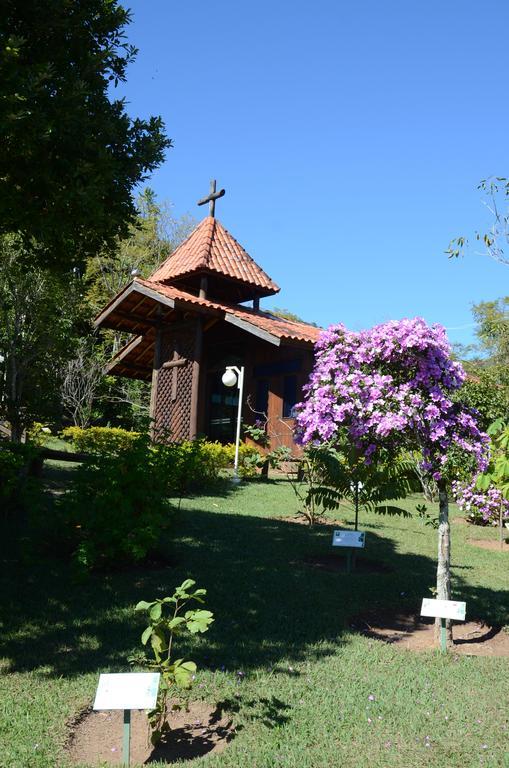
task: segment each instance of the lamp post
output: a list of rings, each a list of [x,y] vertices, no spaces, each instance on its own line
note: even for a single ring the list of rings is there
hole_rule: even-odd
[[[239,449],[242,412],[243,389],[244,381],[244,366],[239,367],[235,366],[227,366],[225,371],[222,377],[222,381],[224,385],[231,388],[237,385],[239,392],[235,448],[234,471],[234,482],[239,483],[238,466]]]

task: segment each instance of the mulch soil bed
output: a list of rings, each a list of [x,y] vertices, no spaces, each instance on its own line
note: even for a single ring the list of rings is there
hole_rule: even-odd
[[[485,549],[489,550],[505,552],[509,552],[509,543],[506,539],[502,544],[502,548],[500,545],[500,541],[495,540],[479,539],[467,539],[468,543],[474,546]]]
[[[434,620],[411,613],[384,613],[380,612],[354,618],[350,624],[351,628],[368,637],[391,644],[400,650],[421,651],[432,650],[438,648],[435,638]],[[509,657],[509,633],[498,627],[492,627],[480,621],[470,621],[462,623],[453,623],[453,646],[449,651],[455,654],[498,657]]]
[[[150,731],[146,713],[142,711],[132,711],[131,719],[130,761],[132,765],[148,764],[158,761],[172,763],[178,760],[189,760],[209,754],[221,752],[234,735],[234,729],[229,719],[204,702],[192,702],[188,711],[176,711],[169,716],[170,732],[155,748],[150,741]],[[112,765],[122,765],[123,711],[94,711],[88,710],[72,725],[68,746],[68,753],[73,763],[95,766]]]

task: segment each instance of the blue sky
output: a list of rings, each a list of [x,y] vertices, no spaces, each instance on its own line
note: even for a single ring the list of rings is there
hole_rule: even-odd
[[[471,233],[489,222],[476,184],[487,176],[508,174],[507,30],[509,26],[509,4],[504,0],[357,0],[273,1],[133,0],[129,38],[141,50],[122,89],[133,115],[161,114],[174,144],[164,164],[148,182],[161,198],[173,200],[176,216],[188,212],[199,219],[205,212],[194,203],[208,192],[209,179],[216,178],[227,194],[217,205],[217,216],[282,288],[280,295],[263,301],[262,307],[284,306],[321,325],[341,321],[354,330],[393,318],[418,315],[448,327],[451,341],[467,343],[472,339],[471,304],[508,294],[509,269],[473,252],[460,261],[449,261],[444,252],[452,236]]]

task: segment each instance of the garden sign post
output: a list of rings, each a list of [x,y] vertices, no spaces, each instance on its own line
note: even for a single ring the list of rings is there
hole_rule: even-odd
[[[100,675],[93,710],[123,710],[123,766],[130,766],[130,746],[131,710],[135,709],[142,710],[151,710],[156,706],[160,677],[160,673],[114,673]]]
[[[352,556],[356,549],[365,547],[365,532],[345,530],[335,530],[333,534],[332,546],[337,547],[344,547],[346,550],[346,572],[351,574],[352,564]]]
[[[422,602],[421,613],[422,616],[432,617],[440,619],[440,642],[442,654],[447,652],[447,638],[446,619],[454,619],[464,621],[466,614],[466,602],[424,598]]]

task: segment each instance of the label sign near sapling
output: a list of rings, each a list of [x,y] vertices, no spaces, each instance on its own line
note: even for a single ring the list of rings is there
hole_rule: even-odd
[[[466,603],[459,601],[453,601],[433,599],[424,598],[422,602],[421,613],[422,616],[432,617],[446,619],[453,619],[461,621],[465,621],[466,611]]]
[[[332,545],[334,546],[356,548],[364,548],[365,544],[365,532],[346,530],[334,530]]]
[[[109,673],[100,675],[93,710],[150,710],[155,708],[156,704],[160,677],[160,673]]]

